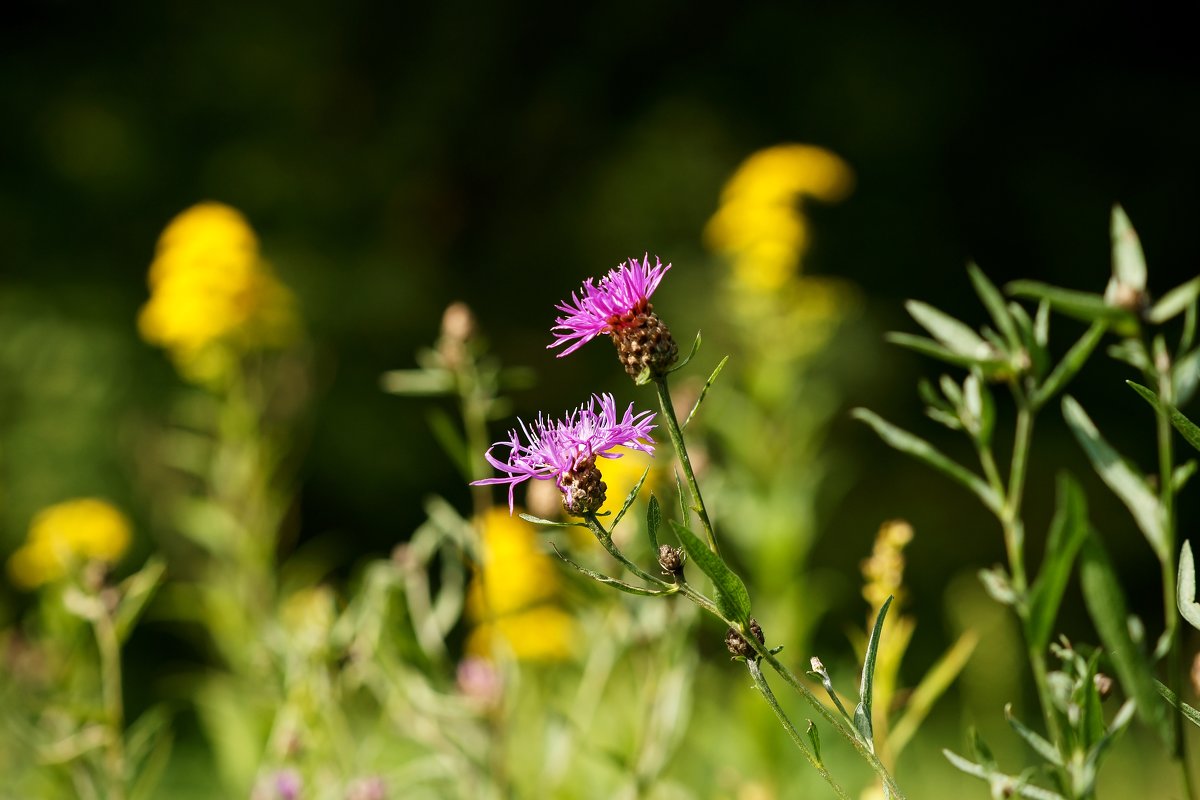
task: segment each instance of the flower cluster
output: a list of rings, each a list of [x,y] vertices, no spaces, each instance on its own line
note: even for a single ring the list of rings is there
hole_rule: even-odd
[[[491,661],[498,652],[507,652],[520,661],[551,661],[565,659],[571,654],[574,635],[574,620],[558,603],[561,587],[552,560],[540,546],[535,527],[524,521],[503,513],[503,509],[491,509],[477,519],[481,543],[480,567],[473,577],[467,593],[467,612],[475,626],[468,637],[466,650],[473,656]]]
[[[226,374],[237,352],[284,346],[296,338],[297,324],[293,296],[260,256],[257,238],[243,216],[233,208],[216,202],[204,202],[185,211],[172,220],[162,234],[147,278],[152,295],[139,314],[139,332],[147,342],[166,348],[184,377],[208,383]]]
[[[566,316],[557,317],[552,331],[557,338],[547,348],[568,344],[558,357],[570,354],[601,334],[609,334],[618,350],[619,356],[628,374],[635,379],[648,369],[651,376],[662,376],[677,359],[678,348],[669,330],[654,312],[649,299],[671,266],[664,266],[657,257],[655,266],[651,267],[647,253],[641,263],[635,258],[623,263],[596,282],[590,277],[569,301],[555,307]]]
[[[91,498],[81,498],[60,503],[43,509],[32,521],[26,543],[13,553],[8,563],[9,572],[14,584],[30,589],[64,578],[74,566],[89,561],[112,563],[119,559],[130,545],[131,526],[124,514],[107,501]]]
[[[474,481],[475,485],[507,484],[510,513],[514,505],[513,491],[517,485],[529,479],[554,480],[564,496],[563,503],[567,511],[578,516],[594,512],[604,504],[606,487],[595,464],[597,457],[616,458],[621,455],[613,450],[620,447],[652,453],[654,444],[649,432],[654,429],[652,412],[634,413],[632,403],[619,418],[615,401],[610,394],[600,394],[559,420],[541,416],[530,426],[521,421],[518,429],[510,430],[508,440],[494,443],[484,456],[504,476]],[[509,451],[503,460],[493,451],[505,448]]]

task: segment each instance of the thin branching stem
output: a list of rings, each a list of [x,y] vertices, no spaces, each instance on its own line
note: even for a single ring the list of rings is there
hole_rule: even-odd
[[[120,644],[111,615],[105,610],[93,619],[93,628],[99,652],[104,716],[107,738],[105,754],[106,796],[110,800],[123,800],[125,792],[124,720]]]
[[[834,779],[821,760],[805,742],[776,699],[756,658],[746,659],[746,663],[755,685],[793,742],[813,767],[830,786],[839,798],[850,800],[850,796]]]
[[[675,413],[666,375],[653,379],[662,412],[661,416],[682,467],[693,501],[693,508],[703,527],[711,550],[719,556],[720,551],[716,536],[699,488],[682,435],[682,431]]]

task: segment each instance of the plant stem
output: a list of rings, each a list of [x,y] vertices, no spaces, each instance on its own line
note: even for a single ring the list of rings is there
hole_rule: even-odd
[[[1156,415],[1156,427],[1159,463],[1160,501],[1163,517],[1166,556],[1161,565],[1163,590],[1164,626],[1168,643],[1167,658],[1168,685],[1179,696],[1183,685],[1183,669],[1176,601],[1177,586],[1176,561],[1176,527],[1173,478],[1174,466],[1172,429],[1166,409],[1173,400],[1172,370],[1169,365],[1161,365],[1154,377],[1157,381],[1159,405]],[[1180,763],[1182,781],[1188,798],[1196,798],[1186,744],[1186,731],[1181,714],[1173,714],[1173,720],[1175,745],[1173,755]]]
[[[709,548],[719,556],[720,552],[713,528],[689,459],[688,453],[682,435],[682,431],[675,413],[666,376],[661,376],[654,380],[664,422],[681,465],[693,499],[693,509],[699,518],[707,536]]]
[[[605,548],[607,552],[622,564],[631,572],[643,580],[661,586],[673,586],[660,578],[652,575],[643,570],[625,556],[613,543],[610,532],[606,530],[594,513],[589,513],[584,518],[587,525],[601,545]]]
[[[832,788],[837,796],[846,800],[850,800],[850,796],[833,778],[821,760],[805,742],[776,699],[765,678],[757,659],[745,659],[755,685],[794,743],[813,767]]]
[[[120,646],[111,615],[106,609],[93,619],[93,628],[99,652],[105,726],[108,730],[105,763],[108,800],[123,800],[125,792],[125,762],[123,732],[124,726]]]

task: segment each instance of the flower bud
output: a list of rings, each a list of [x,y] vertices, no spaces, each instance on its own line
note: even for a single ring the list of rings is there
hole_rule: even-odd
[[[658,554],[658,562],[664,574],[673,576],[677,578],[681,577],[683,573],[684,555],[681,549],[672,547],[664,544],[659,547]]]

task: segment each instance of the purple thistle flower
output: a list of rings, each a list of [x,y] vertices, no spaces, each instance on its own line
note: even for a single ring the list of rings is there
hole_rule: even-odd
[[[577,507],[580,475],[593,470],[596,457],[619,458],[621,454],[609,451],[620,446],[653,454],[654,442],[650,435],[654,413],[647,411],[635,414],[632,402],[619,421],[614,398],[609,394],[600,394],[559,420],[540,415],[531,427],[519,420],[519,429],[510,430],[508,440],[494,443],[484,455],[488,462],[505,475],[474,481],[472,485],[508,484],[510,514],[514,509],[513,491],[516,485],[529,479],[544,480],[554,479],[564,495],[564,503],[568,508]],[[504,461],[492,453],[497,448],[509,448]]]
[[[648,253],[640,264],[636,258],[621,263],[596,283],[590,277],[581,287],[581,294],[573,292],[571,300],[555,306],[566,316],[557,317],[552,332],[557,338],[547,349],[570,343],[557,357],[566,356],[601,334],[610,334],[621,324],[622,319],[641,314],[647,310],[649,299],[672,264],[663,265],[656,255],[656,266],[650,267]]]

